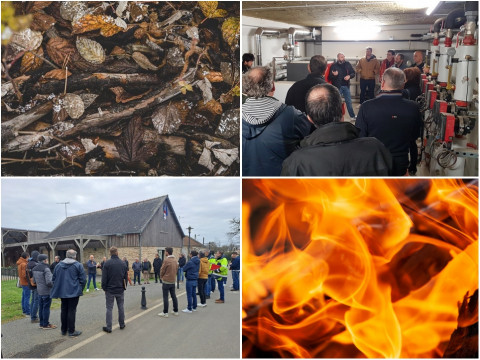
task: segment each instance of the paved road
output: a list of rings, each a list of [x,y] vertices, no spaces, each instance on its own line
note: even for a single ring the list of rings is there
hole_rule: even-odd
[[[147,310],[140,310],[141,289],[138,285],[134,287],[129,286],[125,296],[126,327],[123,331],[118,328],[116,307],[113,314],[114,324],[112,333],[108,334],[102,331],[105,321],[105,300],[103,291],[91,292],[81,297],[77,310],[76,329],[83,331],[82,335],[76,338],[63,337],[60,333],[60,309],[52,310],[50,320],[59,327],[54,330],[41,330],[27,318],[3,324],[1,330],[3,335],[1,348],[4,357],[17,358],[45,358],[49,357],[76,358],[240,358],[240,293],[226,290],[226,303],[216,305],[214,301],[218,296],[218,289],[207,302],[208,306],[190,314],[181,313],[177,318],[170,314],[169,318],[162,318],[156,315],[163,310],[161,285],[152,283],[146,286]],[[177,291],[180,310],[186,307],[186,296],[183,284]],[[172,311],[171,302],[168,309]]]

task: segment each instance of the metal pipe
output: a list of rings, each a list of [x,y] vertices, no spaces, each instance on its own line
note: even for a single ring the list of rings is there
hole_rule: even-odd
[[[260,27],[255,31],[255,44],[256,50],[255,63],[258,67],[262,65],[262,58],[261,41],[261,37],[264,35],[274,35],[279,36],[281,35],[281,31],[277,29],[271,29]]]

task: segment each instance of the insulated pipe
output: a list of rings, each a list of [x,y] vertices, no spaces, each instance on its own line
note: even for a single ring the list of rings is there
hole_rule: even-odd
[[[447,16],[445,22],[445,28],[447,28],[445,42],[444,40],[445,47],[451,47],[452,43],[453,33],[453,29],[457,29],[461,27],[460,26],[464,24],[466,20],[465,15],[465,13],[463,9],[455,9],[450,12]]]
[[[280,36],[281,33],[280,30],[272,29],[268,29],[260,27],[256,30],[255,34],[255,38],[256,54],[255,61],[257,66],[261,66],[262,64],[262,60],[261,41],[261,37],[266,34]]]
[[[312,39],[314,36],[315,32],[319,32],[314,29],[310,30],[297,29],[291,26],[288,30],[288,45],[290,46],[288,50],[292,55],[293,56],[289,56],[290,60],[293,60],[294,58],[293,54],[293,50],[295,46],[295,39],[296,35],[311,35]]]
[[[433,45],[435,46],[439,45],[439,33],[441,30],[442,29],[445,18],[443,17],[438,19],[434,22],[433,28],[434,36]]]
[[[467,1],[465,4],[465,11],[466,21],[465,30],[465,34],[463,42],[464,45],[475,45],[475,40],[474,35],[476,28],[476,24],[478,16],[478,1]]]

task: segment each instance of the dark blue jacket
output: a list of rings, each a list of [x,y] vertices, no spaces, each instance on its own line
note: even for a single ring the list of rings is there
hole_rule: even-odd
[[[136,263],[138,262],[133,262],[132,265],[132,270],[135,272],[140,272],[142,269],[142,263],[140,262]]]
[[[305,79],[296,82],[291,86],[286,95],[285,104],[293,106],[298,110],[304,113],[306,112],[306,96],[309,90],[313,87],[317,85],[326,83],[325,78],[322,76],[320,76],[309,73]]]
[[[196,256],[190,259],[183,268],[184,273],[185,271],[185,276],[187,280],[197,280],[198,278],[199,272],[200,262],[199,258]]]
[[[86,264],[87,264],[88,272],[88,274],[96,274],[96,267],[97,263],[94,261],[88,260]]]
[[[74,298],[83,295],[83,289],[86,283],[86,277],[83,265],[71,258],[67,258],[60,262],[55,268],[52,279],[54,284],[50,294],[50,298]]]
[[[293,152],[301,140],[311,132],[312,128],[311,123],[307,120],[305,115],[291,106],[286,106],[284,103],[276,112],[272,119],[265,124],[255,125],[249,123],[242,119],[242,176],[280,176],[283,161]]]
[[[230,268],[230,270],[240,270],[240,256],[237,256],[234,260],[233,258]]]

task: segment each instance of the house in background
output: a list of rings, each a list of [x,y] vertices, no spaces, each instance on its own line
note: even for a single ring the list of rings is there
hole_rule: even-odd
[[[193,238],[190,237],[190,250],[195,250],[200,251],[198,250],[208,249],[208,245],[206,246],[200,242],[199,242]],[[189,253],[188,249],[189,245],[189,239],[188,235],[183,237],[183,242],[182,253],[188,258]]]
[[[112,245],[117,247],[121,258],[125,256],[131,265],[135,258],[142,259],[146,257],[152,262],[157,252],[163,260],[165,253],[165,247],[172,247],[177,258],[182,248],[184,234],[174,210],[167,195],[161,197],[67,218],[45,237],[28,243],[28,252],[36,250],[49,255],[49,262],[53,261],[54,256],[59,255],[63,260],[67,250],[73,248],[78,252],[77,260],[84,264],[93,253],[97,262],[102,260],[103,256],[110,257],[108,250]]]
[[[18,229],[6,228],[1,227],[2,235],[2,267],[9,267],[13,266],[16,267],[16,263],[22,252],[26,251],[29,252],[40,249],[32,246],[32,245],[40,241],[40,242],[50,233],[47,231],[39,231]],[[48,244],[43,244],[42,252],[48,252]]]

